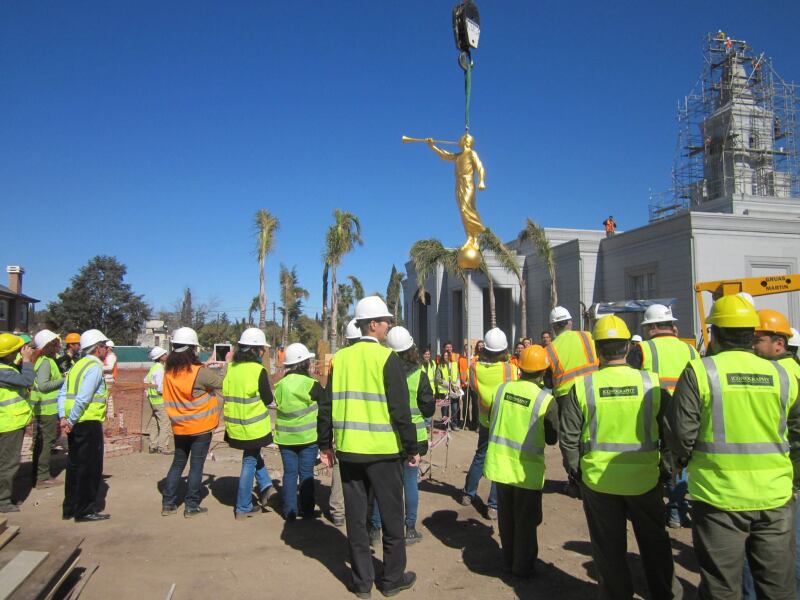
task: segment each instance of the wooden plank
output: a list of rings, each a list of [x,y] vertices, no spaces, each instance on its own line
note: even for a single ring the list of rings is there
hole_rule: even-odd
[[[90,578],[99,567],[97,564],[93,564],[86,567],[79,580],[71,589],[65,599],[66,600],[77,600],[88,582]],[[70,574],[75,565],[79,559],[78,555],[73,563],[69,571],[65,573],[61,580],[56,584],[44,600],[52,600],[52,599],[64,581]]]
[[[5,517],[0,517],[0,532],[4,531],[7,527],[7,518]]]
[[[8,563],[20,549],[49,552],[49,556],[30,575],[11,596],[9,600],[42,600],[47,597],[63,576],[65,572],[71,570],[81,551],[80,546],[83,540],[82,536],[72,535],[48,529],[37,532],[21,531],[18,537],[0,551],[0,568]]]
[[[20,526],[8,526],[0,535],[0,550],[13,538],[17,535],[20,530]]]
[[[0,599],[6,600],[23,582],[47,557],[49,553],[47,552],[22,550],[7,565],[0,570]]]

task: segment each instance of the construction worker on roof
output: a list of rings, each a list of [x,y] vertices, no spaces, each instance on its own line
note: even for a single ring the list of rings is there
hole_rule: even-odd
[[[606,235],[607,238],[615,235],[616,229],[616,223],[613,216],[609,216],[606,220],[603,221],[603,225],[605,229]]]
[[[34,336],[34,343],[39,355],[34,364],[35,380],[31,395],[34,429],[32,433],[33,441],[32,476],[34,484],[38,488],[54,487],[62,484],[50,474],[50,461],[52,449],[57,437],[58,423],[57,397],[65,379],[54,359],[60,347],[60,338],[53,332],[44,328]]]
[[[497,388],[501,384],[518,379],[517,369],[508,362],[508,342],[505,333],[497,327],[486,332],[484,339],[484,348],[476,364],[471,367],[470,384],[478,400],[479,425],[477,447],[471,464],[467,474],[461,500],[461,505],[468,506],[474,502],[480,480],[483,475],[485,460],[489,442],[490,415]],[[487,503],[487,517],[492,520],[497,520],[497,486],[492,482]]]
[[[680,377],[667,415],[666,440],[678,466],[688,465],[689,491],[693,499],[692,512],[693,541],[701,576],[698,598],[741,598],[743,555],[747,557],[759,597],[774,599],[795,598],[795,502],[792,485],[798,471],[796,457],[800,452],[800,407],[798,403],[798,382],[781,363],[760,358],[753,351],[754,334],[762,328],[775,329],[775,321],[762,323],[751,302],[737,295],[728,295],[716,300],[710,315],[712,356],[692,360]],[[756,344],[772,345],[766,339]],[[772,338],[771,331],[762,338]]]
[[[12,502],[12,489],[14,479],[19,468],[21,451],[25,428],[30,420],[32,412],[28,401],[29,389],[34,383],[34,372],[32,360],[34,351],[21,337],[3,332],[0,336],[0,456],[4,457],[0,463],[0,512],[18,512],[19,508]],[[19,370],[13,366],[18,352],[21,358],[21,366]]]
[[[660,304],[653,304],[646,309],[641,325],[647,339],[641,343],[634,346],[628,356],[628,364],[635,369],[640,369],[657,374],[661,383],[661,387],[672,394],[679,378],[689,361],[698,358],[699,354],[694,348],[676,337],[674,325],[678,320],[674,317],[670,308]],[[688,503],[685,498],[687,489],[686,473],[685,469],[674,468],[672,477],[668,483],[668,499],[667,512],[668,526],[676,529],[688,524]]]
[[[577,379],[560,409],[559,441],[565,466],[571,477],[579,482],[591,540],[592,556],[597,569],[601,598],[630,599],[634,596],[631,578],[626,562],[627,544],[627,520],[630,519],[639,548],[650,595],[654,599],[682,598],[682,587],[675,577],[670,540],[664,525],[663,491],[660,482],[660,423],[669,395],[660,386],[658,375],[634,369],[626,364],[626,356],[630,348],[630,333],[624,321],[615,315],[604,316],[596,322],[593,332],[600,361],[600,369]]]
[[[542,490],[545,478],[544,450],[546,444],[554,445],[557,441],[558,427],[558,411],[552,395],[541,387],[541,379],[549,364],[547,353],[541,346],[533,345],[522,350],[519,358],[520,380],[505,382],[497,388],[491,412],[487,453],[484,468],[484,476],[496,483],[498,500],[498,523],[505,569],[517,577],[526,578],[535,575],[535,565],[538,554],[537,527],[542,521]]]

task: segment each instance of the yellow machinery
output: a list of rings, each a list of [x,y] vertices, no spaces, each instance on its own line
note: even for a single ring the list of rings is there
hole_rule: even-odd
[[[787,275],[780,275],[702,282],[695,284],[697,308],[700,318],[704,347],[709,348],[708,332],[706,322],[706,312],[703,301],[703,292],[710,292],[714,301],[722,296],[736,294],[743,291],[754,297],[796,291],[800,291],[800,274],[789,274]]]

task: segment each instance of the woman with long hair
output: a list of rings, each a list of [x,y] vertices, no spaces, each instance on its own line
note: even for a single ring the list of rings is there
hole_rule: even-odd
[[[318,402],[323,399],[324,390],[317,380],[309,375],[310,359],[314,357],[303,344],[293,343],[286,348],[284,363],[286,370],[284,377],[276,385],[277,418],[276,423],[276,441],[280,449],[283,465],[282,509],[284,518],[288,521],[294,521],[298,515],[297,489],[299,477],[300,517],[313,518],[315,505],[313,469],[318,455],[317,428]]]
[[[222,388],[223,378],[221,374],[204,366],[197,357],[199,342],[196,332],[188,327],[182,327],[172,332],[172,350],[167,358],[163,386],[164,405],[170,420],[174,436],[175,452],[162,492],[162,517],[177,513],[177,490],[185,465],[189,462],[188,488],[185,496],[184,517],[190,518],[206,513],[208,509],[200,506],[203,468],[214,430],[218,426],[221,404],[217,394]]]
[[[262,448],[272,443],[273,437],[268,407],[273,400],[268,374],[262,363],[267,346],[264,332],[254,327],[247,329],[241,334],[236,351],[223,383],[225,425],[226,429],[225,438],[230,447],[243,450],[242,461],[235,511],[235,519],[242,520],[261,512],[262,508],[269,511],[268,502],[276,492],[261,453]],[[258,485],[257,492],[261,508],[254,506],[252,499],[254,479]]]

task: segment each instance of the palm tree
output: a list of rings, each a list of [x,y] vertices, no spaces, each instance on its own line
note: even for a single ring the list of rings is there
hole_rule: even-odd
[[[353,288],[350,285],[346,284],[338,284],[337,289],[337,300],[338,304],[337,311],[338,318],[336,330],[337,335],[342,335],[350,318],[349,315],[349,307],[353,304],[354,300]]]
[[[285,265],[280,264],[280,283],[282,307],[282,342],[285,347],[287,344],[291,322],[295,320],[299,315],[299,309],[302,299],[307,299],[310,293],[305,289],[299,286],[297,272],[294,266],[290,271]]]
[[[359,279],[353,275],[348,275],[347,277],[350,281],[353,292],[354,298],[354,302],[357,302],[364,298],[364,294],[365,295],[363,286]]]
[[[265,285],[265,260],[267,255],[273,250],[275,241],[275,234],[279,227],[279,221],[267,209],[260,209],[256,212],[255,220],[256,254],[259,265],[259,328],[265,331],[266,325],[266,311],[267,299]]]
[[[483,255],[481,255],[480,265],[478,270],[484,273],[487,280],[487,293],[489,304],[489,312],[490,320],[489,324],[490,328],[496,328],[496,298],[494,292],[494,282],[490,271]]]
[[[482,250],[488,250],[492,251],[496,259],[505,270],[513,274],[517,278],[520,290],[520,321],[521,337],[527,337],[527,303],[526,282],[524,276],[523,271],[517,262],[515,254],[496,236],[492,230],[487,228],[480,236],[479,241]]]
[[[550,307],[551,311],[558,303],[555,265],[552,248],[549,241],[546,236],[545,230],[530,218],[527,218],[524,229],[518,234],[518,242],[530,241],[538,252],[548,271],[551,282],[550,289]]]
[[[392,268],[389,281],[386,292],[387,303],[390,310],[399,324],[403,323],[400,313],[401,306],[400,303],[402,283],[406,276],[404,272],[398,270],[394,264]]]
[[[334,224],[330,226],[326,238],[325,261],[330,268],[331,282],[331,324],[330,328],[331,352],[336,352],[337,346],[338,302],[337,297],[338,293],[336,275],[337,268],[344,256],[348,253],[357,245],[364,245],[361,236],[361,226],[358,217],[347,211],[342,211],[337,208],[334,212]]]
[[[259,306],[260,299],[258,295],[254,296],[248,308],[248,324],[253,325],[253,317],[254,313],[258,310]]]
[[[329,264],[325,258],[322,279],[322,335],[321,340],[328,341],[328,296]]]

